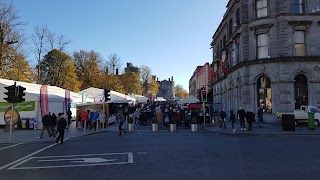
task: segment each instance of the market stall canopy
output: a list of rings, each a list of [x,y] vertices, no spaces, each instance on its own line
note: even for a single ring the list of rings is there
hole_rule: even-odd
[[[147,103],[148,99],[147,97],[140,95],[135,95],[135,97],[138,103]]]
[[[157,101],[162,102],[166,101],[166,99],[162,97],[158,97],[154,100]]]
[[[104,98],[104,89],[94,88],[95,87],[92,87],[88,88],[79,92],[77,92],[77,94],[85,96],[86,98],[93,99],[94,102],[103,102]],[[135,101],[135,99],[127,95],[114,91],[110,91],[110,96],[111,100],[107,101],[107,103],[126,103],[130,102]],[[85,100],[84,103],[85,103],[89,102]]]
[[[40,84],[28,83],[26,82],[16,81],[5,79],[1,79],[0,77],[0,87],[2,92],[3,92],[7,91],[3,87],[14,85],[14,82],[16,82],[16,85],[19,86],[26,88],[25,92],[26,96],[25,97],[26,101],[32,100],[37,101],[41,100],[40,99],[40,90],[42,85]],[[48,98],[50,102],[64,102],[65,100],[65,89],[56,86],[52,86],[48,85]],[[82,98],[81,95],[78,94],[70,91],[70,96],[71,102],[81,102]],[[3,98],[5,94],[0,94],[0,102],[4,102]],[[88,99],[89,103],[93,99]]]
[[[201,101],[192,95],[189,96],[187,98],[183,99],[181,103],[184,104],[198,103]]]

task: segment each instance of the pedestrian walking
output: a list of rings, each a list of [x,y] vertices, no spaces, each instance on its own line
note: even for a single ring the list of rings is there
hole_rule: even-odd
[[[122,111],[120,110],[118,115],[117,118],[119,125],[119,135],[121,135],[123,130],[124,134],[125,133],[127,132],[122,128],[122,126],[125,120],[125,116],[124,116]]]
[[[246,130],[245,125],[245,116],[246,114],[243,108],[241,107],[239,107],[239,109],[237,113],[239,121],[240,121],[240,124],[241,130]]]
[[[226,116],[226,113],[223,108],[220,113],[220,120],[221,118],[220,123],[220,128],[224,127],[225,129],[226,127],[226,118],[225,120]]]
[[[231,124],[233,131],[232,130],[233,134],[236,130],[234,126],[235,120],[236,120],[234,112],[231,110],[230,113],[230,118],[229,122],[231,122]]]
[[[63,144],[64,136],[64,132],[67,125],[67,122],[63,116],[62,112],[61,114],[60,112],[58,115],[58,127],[59,135],[56,139],[56,143],[60,142],[58,141],[61,140],[61,144]]]
[[[50,117],[50,129],[52,133],[52,134],[54,137],[55,139],[56,130],[55,130],[57,123],[57,118],[55,114],[56,113],[52,113],[52,115]]]
[[[82,122],[82,126],[84,129],[84,122],[85,124],[88,119],[88,114],[84,109],[80,116]]]
[[[139,126],[140,122],[140,116],[141,114],[140,109],[141,108],[137,107],[134,113],[135,125],[135,126]]]
[[[102,110],[101,109],[99,116],[99,118],[98,119],[101,125],[101,129],[102,127],[104,130],[106,118],[105,112],[104,114]]]
[[[246,112],[246,119],[248,123],[248,130],[252,130],[252,124],[254,120],[255,116],[255,115],[252,108]]]
[[[50,122],[51,116],[50,118],[49,112],[43,116],[42,119],[43,126],[40,136],[40,138],[43,138],[43,135],[45,128],[48,132],[50,138],[52,136],[52,134],[49,127],[50,126]]]
[[[70,109],[69,109],[66,114],[67,114],[68,123],[67,130],[69,126],[70,126],[72,117],[72,113]]]
[[[98,121],[99,115],[98,111],[96,111],[93,113],[91,125],[90,128],[90,130],[95,127],[96,132],[98,128],[96,125],[97,121]]]
[[[260,107],[258,107],[258,112],[259,126],[261,128],[263,124],[263,109]]]

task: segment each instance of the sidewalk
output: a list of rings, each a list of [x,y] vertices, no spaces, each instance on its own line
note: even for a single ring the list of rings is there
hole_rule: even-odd
[[[242,135],[247,136],[245,135],[258,136],[268,136],[289,135],[320,135],[320,126],[316,126],[314,130],[309,130],[307,125],[300,125],[295,127],[295,131],[283,131],[281,121],[277,123],[265,123],[264,122],[263,127],[259,127],[259,123],[253,122],[253,127],[251,131],[247,130],[240,131],[240,127],[239,122],[235,123],[236,132],[234,132],[233,134],[231,125],[228,122],[227,127],[228,128],[220,128],[220,127],[219,123],[214,126],[207,126],[205,127],[201,126],[200,129],[205,131],[214,133],[218,134],[235,135],[237,136]],[[248,127],[246,123],[246,128]]]
[[[12,132],[12,139],[11,143],[20,143],[41,142],[55,142],[55,138],[53,137],[49,137],[48,133],[45,129],[44,133],[43,138],[40,139],[41,130],[42,129],[38,130],[17,129],[16,130]],[[98,131],[86,129],[86,133],[84,135],[84,129],[82,128],[76,128],[74,120],[68,129],[65,130],[65,137],[63,138],[69,138],[76,137],[93,134],[105,132],[116,131],[118,130],[118,124],[113,124],[103,129],[99,129]],[[4,132],[4,128],[0,128],[0,143],[9,143],[9,132]]]

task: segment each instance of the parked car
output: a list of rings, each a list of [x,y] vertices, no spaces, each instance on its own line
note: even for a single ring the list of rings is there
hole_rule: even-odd
[[[308,121],[308,114],[309,112],[313,112],[314,113],[314,117],[315,125],[317,126],[319,125],[320,117],[320,110],[316,106],[312,106],[308,105],[309,106],[301,106],[300,109],[294,110],[294,112],[292,113],[277,113],[278,118],[281,119],[283,114],[291,114],[295,116],[295,124],[297,125],[301,123],[307,123]]]

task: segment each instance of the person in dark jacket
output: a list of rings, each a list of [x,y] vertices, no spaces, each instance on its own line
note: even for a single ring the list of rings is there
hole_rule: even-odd
[[[246,119],[248,123],[248,127],[249,125],[248,130],[252,130],[252,122],[254,121],[255,115],[256,114],[254,114],[252,109],[248,110],[250,111],[247,111],[246,115]]]
[[[57,123],[57,118],[55,114],[56,113],[52,113],[52,115],[50,117],[50,129],[52,133],[52,134],[54,137],[55,139],[55,134],[56,134],[55,130]]]
[[[120,137],[122,130],[125,134],[126,132],[122,127],[123,124],[125,120],[125,115],[124,117],[123,112],[124,111],[120,110],[118,116],[117,114],[117,119],[119,123],[119,135]]]
[[[43,127],[41,133],[40,138],[43,138],[43,134],[45,129],[47,129],[48,133],[51,138],[52,134],[49,127],[50,125],[51,116],[49,115],[49,111],[47,114],[45,114],[42,118]]]
[[[234,126],[235,120],[236,120],[234,112],[231,110],[230,113],[230,118],[229,122],[231,122],[231,125],[233,129],[233,132],[237,131],[236,130]]]
[[[56,139],[56,143],[60,142],[58,141],[61,140],[61,144],[63,144],[64,135],[65,127],[67,126],[67,122],[65,118],[64,119],[62,113],[59,113],[58,116],[58,127],[59,135]]]
[[[258,108],[258,113],[259,125],[260,129],[261,128],[263,123],[263,109],[259,107]]]
[[[220,128],[224,127],[225,129],[226,127],[226,118],[225,120],[226,116],[226,113],[223,108],[220,113],[221,122],[220,123]]]
[[[239,109],[237,113],[239,121],[240,121],[240,124],[241,130],[246,130],[245,125],[245,117],[246,113],[241,106],[240,108],[239,106]]]

